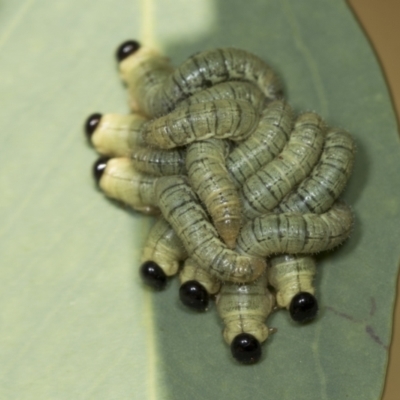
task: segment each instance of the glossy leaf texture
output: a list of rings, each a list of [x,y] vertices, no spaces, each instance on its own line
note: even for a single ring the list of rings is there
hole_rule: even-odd
[[[332,0],[166,1],[106,1],[72,0],[65,2],[26,0],[19,2],[4,0],[0,5],[0,117],[2,158],[0,218],[0,399],[120,399],[255,399],[308,400],[379,399],[383,386],[391,333],[391,322],[399,255],[399,145],[396,121],[386,85],[376,58],[348,6],[342,1]],[[356,137],[358,151],[355,170],[344,197],[353,207],[356,223],[351,239],[337,251],[319,257],[318,294],[321,310],[317,321],[301,327],[289,322],[287,312],[276,313],[268,321],[278,332],[265,344],[262,362],[251,367],[235,364],[221,336],[222,327],[213,307],[203,315],[190,314],[178,301],[178,285],[174,281],[164,293],[153,293],[142,286],[137,273],[140,250],[151,222],[104,199],[94,186],[89,170],[96,157],[81,133],[84,120],[92,112],[128,112],[125,90],[119,80],[113,54],[118,44],[127,38],[155,40],[177,65],[193,53],[208,48],[230,46],[246,49],[267,60],[282,75],[288,100],[297,111],[315,110],[331,125],[346,128]]]

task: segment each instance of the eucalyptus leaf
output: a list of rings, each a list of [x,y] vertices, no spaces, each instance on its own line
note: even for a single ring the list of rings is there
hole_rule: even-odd
[[[71,0],[67,2],[25,0],[21,2],[6,0],[0,3],[0,115],[2,159],[0,210],[1,214],[0,239],[0,399],[41,399],[259,399],[306,400],[380,399],[387,361],[399,252],[399,210],[400,187],[398,183],[399,142],[396,121],[385,81],[371,48],[346,3],[335,0],[270,0],[122,1]],[[117,45],[129,38],[158,43],[177,65],[199,49],[227,46],[241,47],[267,60],[282,75],[288,100],[297,111],[315,110],[332,126],[344,127],[354,135],[358,149],[355,171],[343,198],[353,206],[356,222],[351,239],[341,249],[319,257],[318,293],[321,309],[318,320],[305,326],[295,326],[284,311],[274,314],[267,322],[278,330],[265,344],[262,362],[253,366],[242,366],[233,361],[221,335],[222,326],[213,308],[199,315],[186,311],[178,300],[178,285],[176,281],[163,293],[153,293],[141,285],[137,272],[141,247],[152,221],[106,201],[93,185],[90,169],[96,156],[82,135],[83,120],[93,111],[127,113],[126,92],[118,78],[113,53]]]

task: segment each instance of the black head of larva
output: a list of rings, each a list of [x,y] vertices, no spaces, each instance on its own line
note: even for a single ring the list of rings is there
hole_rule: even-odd
[[[120,62],[137,51],[140,47],[140,43],[134,40],[129,40],[124,42],[117,48],[116,53],[116,58],[118,62]]]
[[[104,172],[107,165],[107,163],[109,160],[109,158],[107,157],[100,157],[94,164],[92,170],[94,178],[97,184],[99,184],[99,182]]]
[[[156,262],[150,260],[143,263],[140,268],[140,275],[144,283],[149,286],[156,290],[162,290],[166,287],[167,283],[167,277],[165,273],[161,268]]]
[[[209,295],[206,289],[198,282],[194,280],[190,280],[182,284],[179,290],[179,296],[182,303],[189,308],[198,311],[204,311],[208,308],[209,300]]]
[[[86,119],[84,128],[86,136],[90,142],[92,136],[94,132],[98,126],[102,117],[102,114],[98,113],[93,113]]]
[[[289,310],[292,319],[297,322],[304,323],[313,320],[316,316],[318,312],[318,303],[315,297],[311,294],[307,292],[300,292],[294,296],[290,304]]]
[[[246,333],[241,333],[235,337],[231,344],[231,352],[234,358],[239,362],[243,364],[252,364],[256,363],[260,360],[262,352],[261,349],[261,345],[257,339],[253,335]]]

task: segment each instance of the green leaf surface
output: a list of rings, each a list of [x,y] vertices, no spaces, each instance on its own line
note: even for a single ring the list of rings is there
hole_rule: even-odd
[[[3,0],[0,5],[0,116],[2,159],[0,210],[0,398],[5,400],[46,399],[194,399],[257,399],[306,400],[380,399],[387,360],[399,253],[399,211],[400,186],[398,180],[399,144],[395,117],[382,73],[367,40],[344,1],[334,0],[241,0],[145,1],[31,0],[19,1]],[[344,127],[354,135],[358,148],[355,170],[344,197],[353,207],[357,222],[352,237],[343,247],[319,259],[318,293],[321,309],[318,320],[304,327],[295,326],[284,311],[274,314],[267,322],[279,330],[265,345],[262,362],[254,366],[238,366],[231,358],[221,334],[222,327],[213,307],[207,314],[195,315],[185,310],[178,301],[176,280],[166,292],[153,294],[141,285],[137,272],[141,246],[152,221],[129,212],[104,199],[93,186],[90,170],[96,155],[83,139],[82,123],[92,111],[127,113],[126,93],[119,80],[112,54],[118,44],[130,37],[147,42],[155,40],[177,65],[194,52],[212,47],[233,46],[249,50],[269,61],[284,79],[287,97],[296,110],[317,110],[331,126]]]

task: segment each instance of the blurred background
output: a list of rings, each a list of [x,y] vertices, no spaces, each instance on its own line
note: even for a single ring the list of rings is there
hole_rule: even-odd
[[[350,5],[368,37],[380,61],[382,67],[386,75],[386,79],[390,88],[394,106],[396,110],[398,122],[400,114],[400,40],[399,42],[400,33],[398,17],[400,14],[400,0],[347,0]],[[393,328],[393,334],[385,388],[382,400],[400,400],[400,298],[398,295],[394,313],[395,321]],[[398,281],[397,292],[400,293],[400,281]]]

